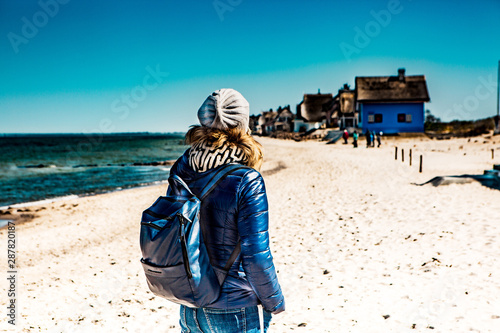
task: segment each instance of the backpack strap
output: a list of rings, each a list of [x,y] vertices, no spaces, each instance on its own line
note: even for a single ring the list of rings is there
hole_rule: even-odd
[[[234,263],[241,251],[241,242],[239,239],[233,251],[224,268],[220,269],[213,267],[220,285],[222,286],[228,274],[231,267]]]
[[[201,192],[200,197],[201,201],[208,196],[212,190],[214,190],[221,181],[227,176],[234,171],[248,167],[237,164],[227,164],[219,170],[217,172],[204,187]],[[217,269],[214,270],[216,274],[220,285],[222,285],[231,267],[234,263],[241,251],[241,242],[239,239],[226,264],[223,269],[223,272]],[[202,233],[207,235],[206,228],[201,222]]]
[[[174,174],[169,177],[168,180],[170,186],[175,195],[180,195],[180,194],[177,187],[175,185],[176,182],[182,186],[191,196],[195,196],[194,195],[187,184],[177,175]]]
[[[238,164],[226,164],[218,170],[214,176],[210,180],[202,189],[199,198],[201,202],[226,176],[228,176],[232,172],[239,169],[248,168]],[[182,178],[175,174],[173,174],[168,178],[168,182],[175,194],[180,195],[177,192],[177,188],[174,184],[177,182],[180,185],[192,196],[195,196],[189,187]]]

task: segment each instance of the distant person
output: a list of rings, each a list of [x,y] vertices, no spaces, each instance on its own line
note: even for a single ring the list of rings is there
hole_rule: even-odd
[[[371,132],[367,129],[365,133],[366,138],[366,142],[367,148],[371,146]]]
[[[358,135],[357,131],[354,131],[353,136],[353,142],[354,148],[357,148],[358,146]]]
[[[214,92],[208,97],[198,111],[198,118],[202,126],[194,126],[186,133],[186,141],[190,146],[169,171],[171,175],[175,174],[189,184],[195,195],[200,195],[200,191],[225,164],[237,163],[248,167],[234,171],[202,201],[200,223],[206,225],[206,231],[203,235],[212,266],[221,270],[227,262],[233,250],[240,241],[242,251],[231,267],[223,285],[219,299],[207,307],[196,308],[180,305],[180,324],[182,332],[260,332],[258,305],[262,303],[264,332],[268,330],[272,314],[277,314],[285,310],[285,303],[274,265],[270,247],[268,204],[264,180],[259,172],[262,159],[261,146],[248,132],[249,114],[249,103],[240,93],[232,89],[222,89]]]
[[[383,132],[381,131],[379,133],[378,132],[376,137],[377,143],[377,148],[379,148],[381,144],[381,137],[383,134]]]
[[[371,146],[374,147],[375,147],[375,131],[371,131],[370,134],[371,142]]]
[[[344,144],[348,144],[349,133],[348,133],[347,129],[345,129],[342,136],[344,140]]]

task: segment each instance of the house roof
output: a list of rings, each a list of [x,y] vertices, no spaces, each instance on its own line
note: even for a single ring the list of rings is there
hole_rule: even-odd
[[[263,113],[262,111],[262,116],[266,119],[274,119],[278,116],[278,112],[270,111],[264,111]]]
[[[294,115],[293,114],[289,109],[286,108],[282,110],[278,115],[278,117],[287,118],[285,117],[293,118]]]
[[[312,122],[318,122],[322,120],[325,116],[323,109],[323,105],[332,101],[333,97],[331,93],[327,94],[323,94],[317,93],[319,94],[304,94],[303,102],[299,103],[304,107],[301,111],[301,116],[305,121]]]
[[[404,69],[399,76],[358,77],[355,78],[357,101],[360,102],[366,102],[370,101],[377,102],[390,102],[394,101],[401,102],[408,102],[417,101],[426,102],[430,101],[425,77],[424,75],[404,76]]]

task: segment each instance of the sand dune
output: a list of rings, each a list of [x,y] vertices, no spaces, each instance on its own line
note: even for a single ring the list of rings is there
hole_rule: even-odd
[[[500,137],[469,142],[465,139],[434,141],[426,139],[386,139],[381,148],[365,149],[361,140],[359,149],[339,143],[330,146],[320,142],[298,142],[263,139],[266,159],[262,172],[265,178],[270,205],[272,248],[287,306],[286,312],[274,317],[271,332],[404,332],[427,331],[433,328],[435,332],[497,332],[500,321],[500,192],[476,182],[435,187],[411,185],[425,182],[436,176],[478,174],[500,162]],[[166,184],[44,204],[47,209],[38,211],[34,220],[17,226],[18,262],[18,331],[27,332],[179,332],[178,306],[153,296],[148,290],[140,264],[139,223],[142,210],[166,190]],[[413,153],[413,165],[394,159],[394,146]],[[418,172],[417,157],[424,154],[423,174]],[[0,231],[1,244],[6,250],[6,229]],[[1,278],[2,296],[7,294],[7,281]],[[3,316],[0,324],[2,329],[10,327]],[[6,262],[6,251],[1,251],[1,262]],[[497,159],[491,160],[491,149],[495,149]]]

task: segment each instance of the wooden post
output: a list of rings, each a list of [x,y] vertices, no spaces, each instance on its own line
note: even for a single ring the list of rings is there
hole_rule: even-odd
[[[411,167],[412,163],[412,149],[410,149],[409,154],[409,164]]]
[[[395,160],[397,160],[398,151],[398,147],[395,147]]]
[[[422,173],[423,165],[423,157],[424,156],[420,155],[420,161],[419,172]]]
[[[404,149],[401,150],[402,162],[404,162]]]

